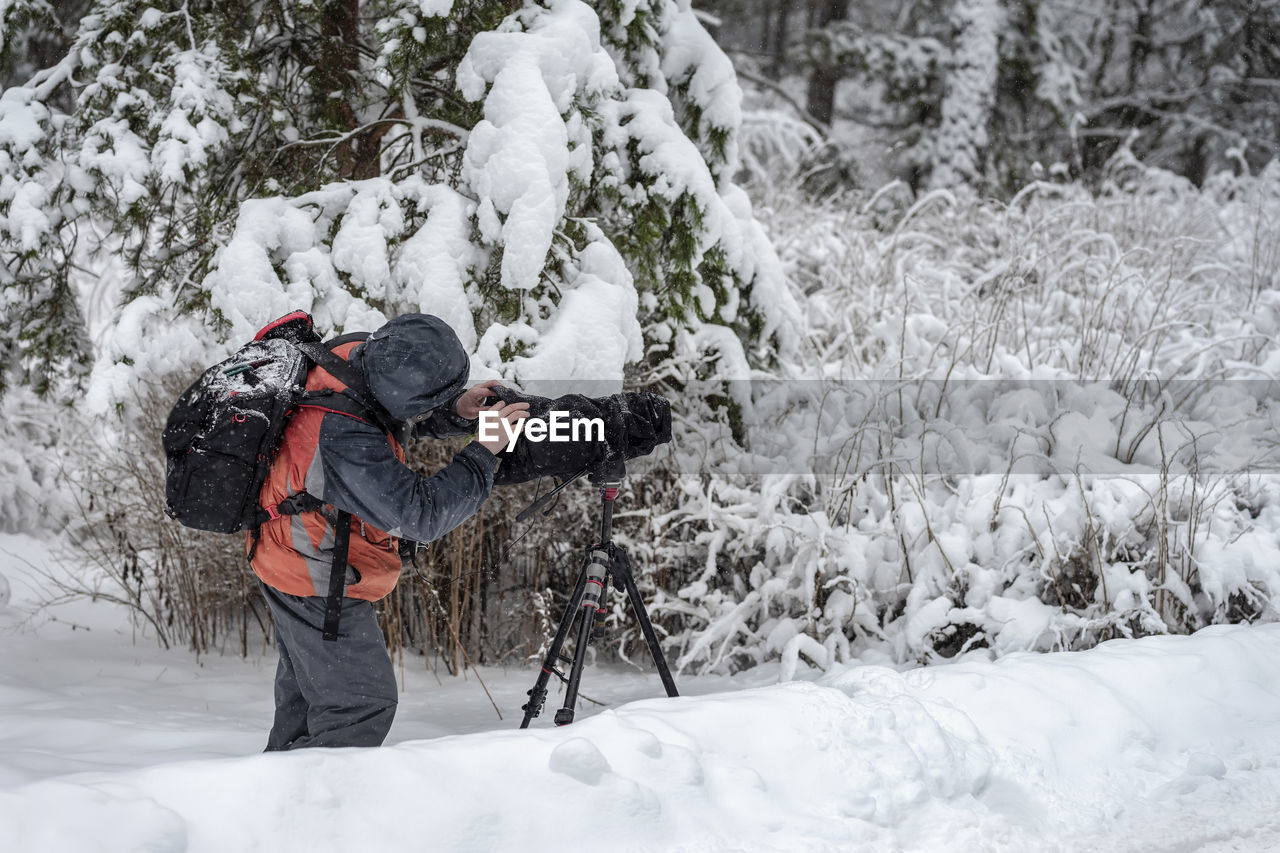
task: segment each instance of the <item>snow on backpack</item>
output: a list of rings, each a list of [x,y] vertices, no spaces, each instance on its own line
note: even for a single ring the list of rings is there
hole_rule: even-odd
[[[166,485],[167,514],[187,527],[223,533],[255,529],[269,518],[317,509],[323,504],[305,493],[267,510],[258,505],[259,493],[273,461],[290,412],[314,398],[325,397],[324,405],[386,427],[392,421],[372,396],[360,372],[331,351],[334,347],[369,337],[366,333],[352,333],[322,344],[309,314],[298,310],[269,324],[229,358],[209,368],[180,396],[171,411],[161,439],[167,460]],[[306,391],[306,376],[313,365],[319,365],[348,387],[347,392]]]

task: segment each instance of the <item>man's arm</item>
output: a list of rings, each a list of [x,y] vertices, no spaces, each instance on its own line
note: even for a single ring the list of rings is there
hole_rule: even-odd
[[[490,494],[497,456],[475,442],[462,449],[447,466],[428,478],[415,474],[396,457],[387,437],[376,428],[340,414],[327,414],[322,422],[318,453],[323,475],[322,500],[392,534],[424,542],[436,540],[469,518]]]

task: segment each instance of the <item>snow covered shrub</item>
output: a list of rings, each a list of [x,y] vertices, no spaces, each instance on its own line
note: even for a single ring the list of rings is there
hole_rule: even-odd
[[[930,662],[981,648],[987,653],[1086,647],[1109,637],[1189,631],[1211,623],[1275,618],[1280,587],[1280,538],[1274,534],[1274,393],[1266,381],[1279,364],[1275,253],[1280,169],[1245,178],[1220,177],[1202,189],[1120,153],[1097,193],[1076,185],[1034,184],[1004,205],[941,192],[923,196],[903,213],[891,186],[855,209],[800,201],[767,209],[769,227],[793,281],[805,289],[811,345],[793,380],[756,395],[741,454],[713,460],[711,474],[687,489],[664,523],[682,536],[660,549],[703,567],[658,608],[683,620],[681,666],[728,670],[778,656],[793,667],[801,655],[822,667],[851,657]]]
[[[165,458],[159,440],[172,401],[182,388],[172,382],[143,386],[131,408],[138,413],[132,423],[118,417],[80,420],[75,441],[63,449],[69,478],[73,480],[77,510],[59,540],[64,571],[55,578],[58,594],[114,601],[128,607],[139,629],[152,634],[164,648],[182,644],[197,653],[233,649],[243,654],[263,646],[267,621],[266,610],[245,562],[243,539],[196,531],[172,522],[165,514]]]
[[[14,389],[5,399],[6,415],[0,422],[0,531],[9,533],[22,532],[35,534],[58,530],[65,524],[70,512],[70,497],[57,445],[75,432],[66,428],[74,413],[70,409],[38,398],[27,389]]]

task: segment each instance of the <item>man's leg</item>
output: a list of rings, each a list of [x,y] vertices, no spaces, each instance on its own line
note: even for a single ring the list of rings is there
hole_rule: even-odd
[[[279,658],[275,681],[275,714],[273,724],[265,751],[287,750],[295,740],[307,734],[308,705],[299,687],[287,647],[282,639],[282,634],[277,621],[276,635]]]
[[[393,668],[371,602],[348,598],[343,600],[339,637],[335,642],[323,641],[324,598],[291,596],[272,589],[267,591],[280,643],[288,651],[293,677],[306,708],[306,731],[283,744],[281,748],[356,746],[377,746],[383,742],[391,726],[398,698]]]

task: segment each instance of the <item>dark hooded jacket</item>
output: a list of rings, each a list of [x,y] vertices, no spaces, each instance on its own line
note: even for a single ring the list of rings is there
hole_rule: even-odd
[[[448,465],[430,477],[419,476],[405,465],[401,437],[410,431],[419,436],[446,437],[474,432],[475,422],[458,418],[454,406],[468,379],[469,359],[453,331],[438,317],[413,313],[390,321],[362,343],[340,346],[334,351],[362,370],[371,392],[393,421],[391,434],[368,420],[317,405],[301,406],[288,422],[275,460],[260,494],[260,506],[272,507],[304,491],[327,504],[321,510],[277,517],[263,524],[251,565],[266,584],[291,595],[325,596],[332,559],[336,509],[353,516],[346,595],[375,601],[392,591],[399,575],[398,536],[425,542],[439,538],[471,516],[490,494],[497,457],[475,442],[462,449]],[[342,383],[318,366],[308,374],[308,390],[344,390]]]

